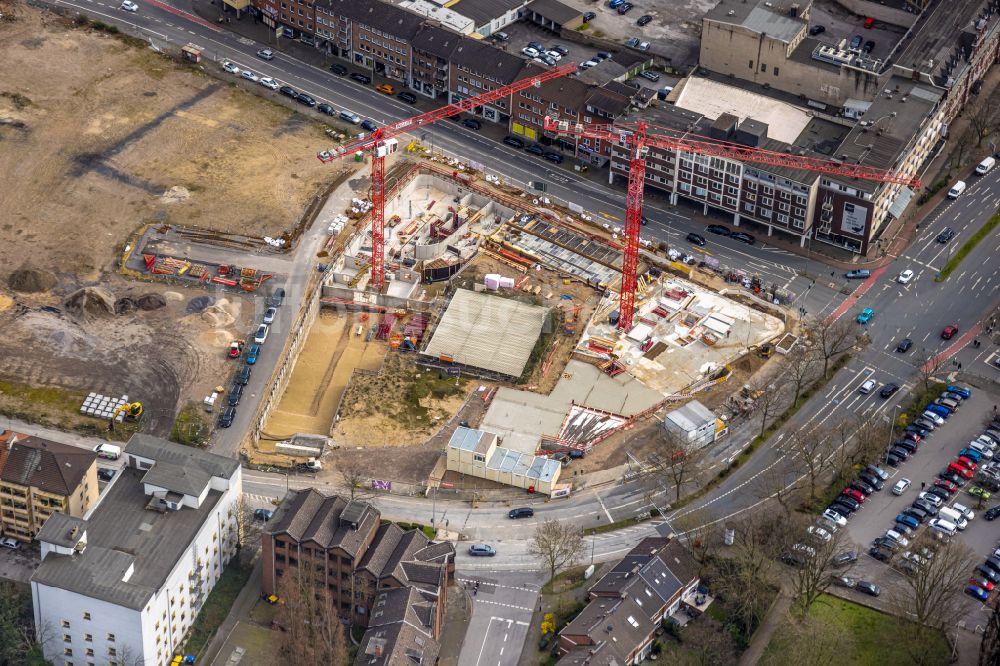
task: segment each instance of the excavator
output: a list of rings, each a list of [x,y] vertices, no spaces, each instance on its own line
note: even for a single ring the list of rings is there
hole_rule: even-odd
[[[113,432],[116,420],[119,414],[124,412],[125,419],[136,420],[143,414],[143,405],[137,401],[138,402],[125,403],[118,407],[112,414],[109,421],[109,431]]]

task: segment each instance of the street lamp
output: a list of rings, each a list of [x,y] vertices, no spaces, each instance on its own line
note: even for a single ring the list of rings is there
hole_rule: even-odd
[[[593,565],[594,561],[595,554],[596,540],[596,528],[592,533],[592,547],[590,564]],[[599,513],[595,516],[598,523],[600,522],[600,515]]]

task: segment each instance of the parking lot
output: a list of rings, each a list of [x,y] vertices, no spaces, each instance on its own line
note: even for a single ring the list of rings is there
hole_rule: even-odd
[[[496,44],[510,53],[529,60],[521,51],[530,42],[538,42],[550,49],[558,45],[564,47],[568,52],[558,64],[572,62],[578,65],[591,59],[600,49],[595,48],[567,40],[563,40],[553,33],[526,21],[520,21],[504,28],[503,31],[509,35],[510,39],[504,43]]]
[[[992,411],[1000,396],[973,388],[973,394],[947,422],[922,441],[917,452],[897,468],[879,465],[890,474],[883,490],[868,497],[861,508],[850,520],[847,527],[850,540],[856,543],[862,555],[849,575],[852,579],[875,581],[887,593],[900,584],[902,573],[871,557],[867,552],[874,539],[881,536],[894,525],[894,518],[916,499],[923,483],[930,487],[937,475],[955,459],[959,451],[984,431],[983,421]],[[953,537],[968,545],[982,560],[997,548],[997,523],[986,522],[982,517],[983,511],[997,503],[996,499],[981,503],[967,492],[975,483],[969,481],[942,506],[951,506],[958,503],[973,510],[975,517],[966,528]],[[968,596],[968,613],[964,622],[970,630],[985,622],[989,608]],[[911,482],[901,496],[892,495],[891,488],[903,477]],[[918,534],[929,529],[926,524],[917,529]],[[992,604],[997,596],[994,592],[987,604]]]
[[[829,0],[824,0],[813,4],[810,20],[810,29],[820,24],[826,31],[814,37],[826,44],[834,45],[846,38],[849,44],[853,36],[860,35],[863,42],[874,41],[874,48],[871,53],[872,57],[884,59],[905,33],[905,29],[899,26],[891,25],[876,21],[869,30],[864,27],[866,17],[850,12],[838,4]]]

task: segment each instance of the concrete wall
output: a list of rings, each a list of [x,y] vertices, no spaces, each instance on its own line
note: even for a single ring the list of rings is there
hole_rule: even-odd
[[[401,308],[417,312],[430,312],[433,308],[433,302],[422,301],[379,294],[360,292],[335,284],[323,284],[321,292],[322,298],[337,299],[342,299],[350,301],[349,303],[323,303],[328,307],[335,307],[340,306],[362,310],[367,309],[385,308],[394,309]]]

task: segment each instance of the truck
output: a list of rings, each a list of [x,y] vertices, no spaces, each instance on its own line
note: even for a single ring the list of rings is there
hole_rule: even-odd
[[[321,462],[316,458],[310,458],[305,462],[297,465],[296,470],[300,472],[314,473],[319,472],[322,468]]]

